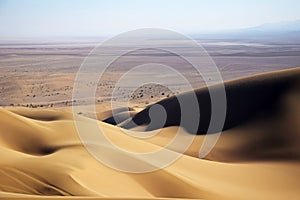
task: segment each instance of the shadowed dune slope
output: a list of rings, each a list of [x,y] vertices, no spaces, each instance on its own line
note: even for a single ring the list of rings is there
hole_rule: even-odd
[[[231,81],[225,82],[226,101],[226,118],[222,129],[212,126],[210,130],[208,131],[209,124],[212,116],[210,92],[214,92],[216,95],[221,94],[222,89],[221,85],[217,85],[201,88],[194,91],[188,92],[159,101],[154,106],[158,105],[162,106],[166,113],[166,119],[164,127],[181,125],[183,127],[190,133],[198,134],[215,133],[235,127],[244,123],[260,117],[265,118],[269,118],[273,116],[280,115],[280,112],[285,109],[286,104],[285,99],[292,95],[296,98],[300,90],[300,68],[295,69],[279,71],[257,75]],[[189,125],[189,123],[181,123],[182,112],[179,100],[184,101],[187,106],[190,102],[192,105],[192,99],[195,93],[198,101],[200,113],[200,120],[198,120],[198,129],[196,130]],[[138,126],[147,126],[146,130],[154,130],[159,128],[160,123],[152,124],[149,112],[153,105],[151,105],[134,116],[131,121],[122,124],[122,127],[129,129]],[[191,112],[196,112],[198,111],[191,108]],[[157,116],[161,115],[158,110]]]

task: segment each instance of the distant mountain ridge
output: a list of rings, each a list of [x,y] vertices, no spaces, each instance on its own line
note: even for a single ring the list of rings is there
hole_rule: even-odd
[[[218,40],[231,41],[246,41],[253,42],[274,43],[278,43],[291,44],[300,43],[300,20],[296,20],[294,21],[287,21],[272,23],[268,23],[262,24],[257,26],[240,29],[223,30],[196,34],[193,34],[192,37],[198,39],[203,40],[220,41]]]
[[[249,31],[253,31],[270,32],[296,32],[300,31],[300,20],[295,20],[297,21],[285,21],[273,23],[267,23],[257,26],[244,29],[243,30]]]

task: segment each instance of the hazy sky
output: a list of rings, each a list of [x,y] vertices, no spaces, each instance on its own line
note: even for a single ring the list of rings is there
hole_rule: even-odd
[[[183,33],[195,33],[208,30],[212,30],[233,29],[254,26],[269,22],[274,22],[294,20],[300,19],[300,0],[294,0],[202,0],[105,0],[107,1],[70,0],[0,0],[0,36],[4,37],[69,36],[104,36],[117,34],[126,31],[144,27],[164,28],[169,29]]]

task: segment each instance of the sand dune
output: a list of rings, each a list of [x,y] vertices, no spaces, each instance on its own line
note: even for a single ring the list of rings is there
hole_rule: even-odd
[[[206,122],[200,122],[200,127],[191,146],[176,162],[160,170],[148,173],[138,174],[121,172],[108,167],[96,160],[81,143],[74,124],[72,113],[46,110],[38,110],[21,108],[10,110],[0,108],[0,199],[57,199],[59,195],[63,199],[244,199],[298,199],[300,195],[299,189],[300,171],[300,150],[299,146],[300,132],[299,118],[300,108],[300,86],[299,79],[300,69],[295,69],[260,75],[243,79],[227,82],[226,87],[228,102],[227,118],[222,135],[212,152],[204,159],[198,159],[198,153],[207,129]],[[155,151],[168,144],[178,129],[182,138],[195,136],[187,132],[189,127],[178,127],[178,106],[174,97],[158,102],[166,108],[168,118],[166,126],[157,134],[150,138],[141,140],[125,134],[122,128],[100,121],[96,121],[103,129],[107,137],[115,144],[128,151],[137,152],[150,152]],[[131,157],[108,148],[99,141],[95,144],[95,151],[107,155],[113,165],[130,165]],[[147,108],[133,116],[133,120],[140,125],[147,125],[149,118]],[[196,93],[201,106],[209,105],[206,88],[200,88]],[[87,126],[95,120],[80,115],[77,120]],[[168,155],[179,154],[175,145],[168,150]],[[146,159],[136,161],[142,165],[151,165],[150,161]],[[207,109],[202,109],[206,112],[204,119],[209,120],[211,112]],[[111,112],[107,112],[100,116],[102,120],[108,119]],[[123,127],[130,128],[130,122],[126,122]],[[182,97],[188,97],[189,93],[184,93]]]
[[[293,95],[297,98],[294,93],[299,90],[300,78],[300,69],[292,69],[262,74],[226,82],[225,86],[227,101],[227,110],[226,119],[223,130],[226,130],[246,122],[262,114],[266,117],[272,115],[277,114],[276,111],[279,111],[286,102],[282,102],[284,98],[290,95]],[[167,118],[165,126],[178,126],[180,123],[181,115],[180,104],[178,98],[183,99],[187,99],[187,104],[195,93],[192,91],[161,100],[154,105],[160,105],[167,111]],[[201,112],[201,117],[197,134],[206,134],[211,117],[211,101],[209,91],[206,86],[195,91],[199,104],[199,108]],[[153,105],[150,105],[145,109],[134,116],[132,121],[136,124],[129,122],[121,126],[125,128],[132,128],[133,125],[146,125],[150,123],[149,111]],[[218,93],[222,90],[220,85],[209,86],[211,91]],[[148,127],[147,130],[152,130],[156,127]],[[222,130],[212,130],[212,133],[217,132]],[[186,125],[185,129],[189,130],[191,128]]]

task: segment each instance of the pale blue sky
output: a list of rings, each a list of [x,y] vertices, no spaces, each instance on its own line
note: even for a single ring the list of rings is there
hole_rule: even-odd
[[[109,0],[105,1],[71,0],[0,0],[0,37],[34,37],[38,36],[42,37],[61,36],[104,36],[116,34],[133,29],[149,27],[169,29],[183,33],[194,33],[211,30],[235,29],[254,26],[270,22],[274,22],[296,20],[300,19],[300,0],[239,0],[142,0]]]

